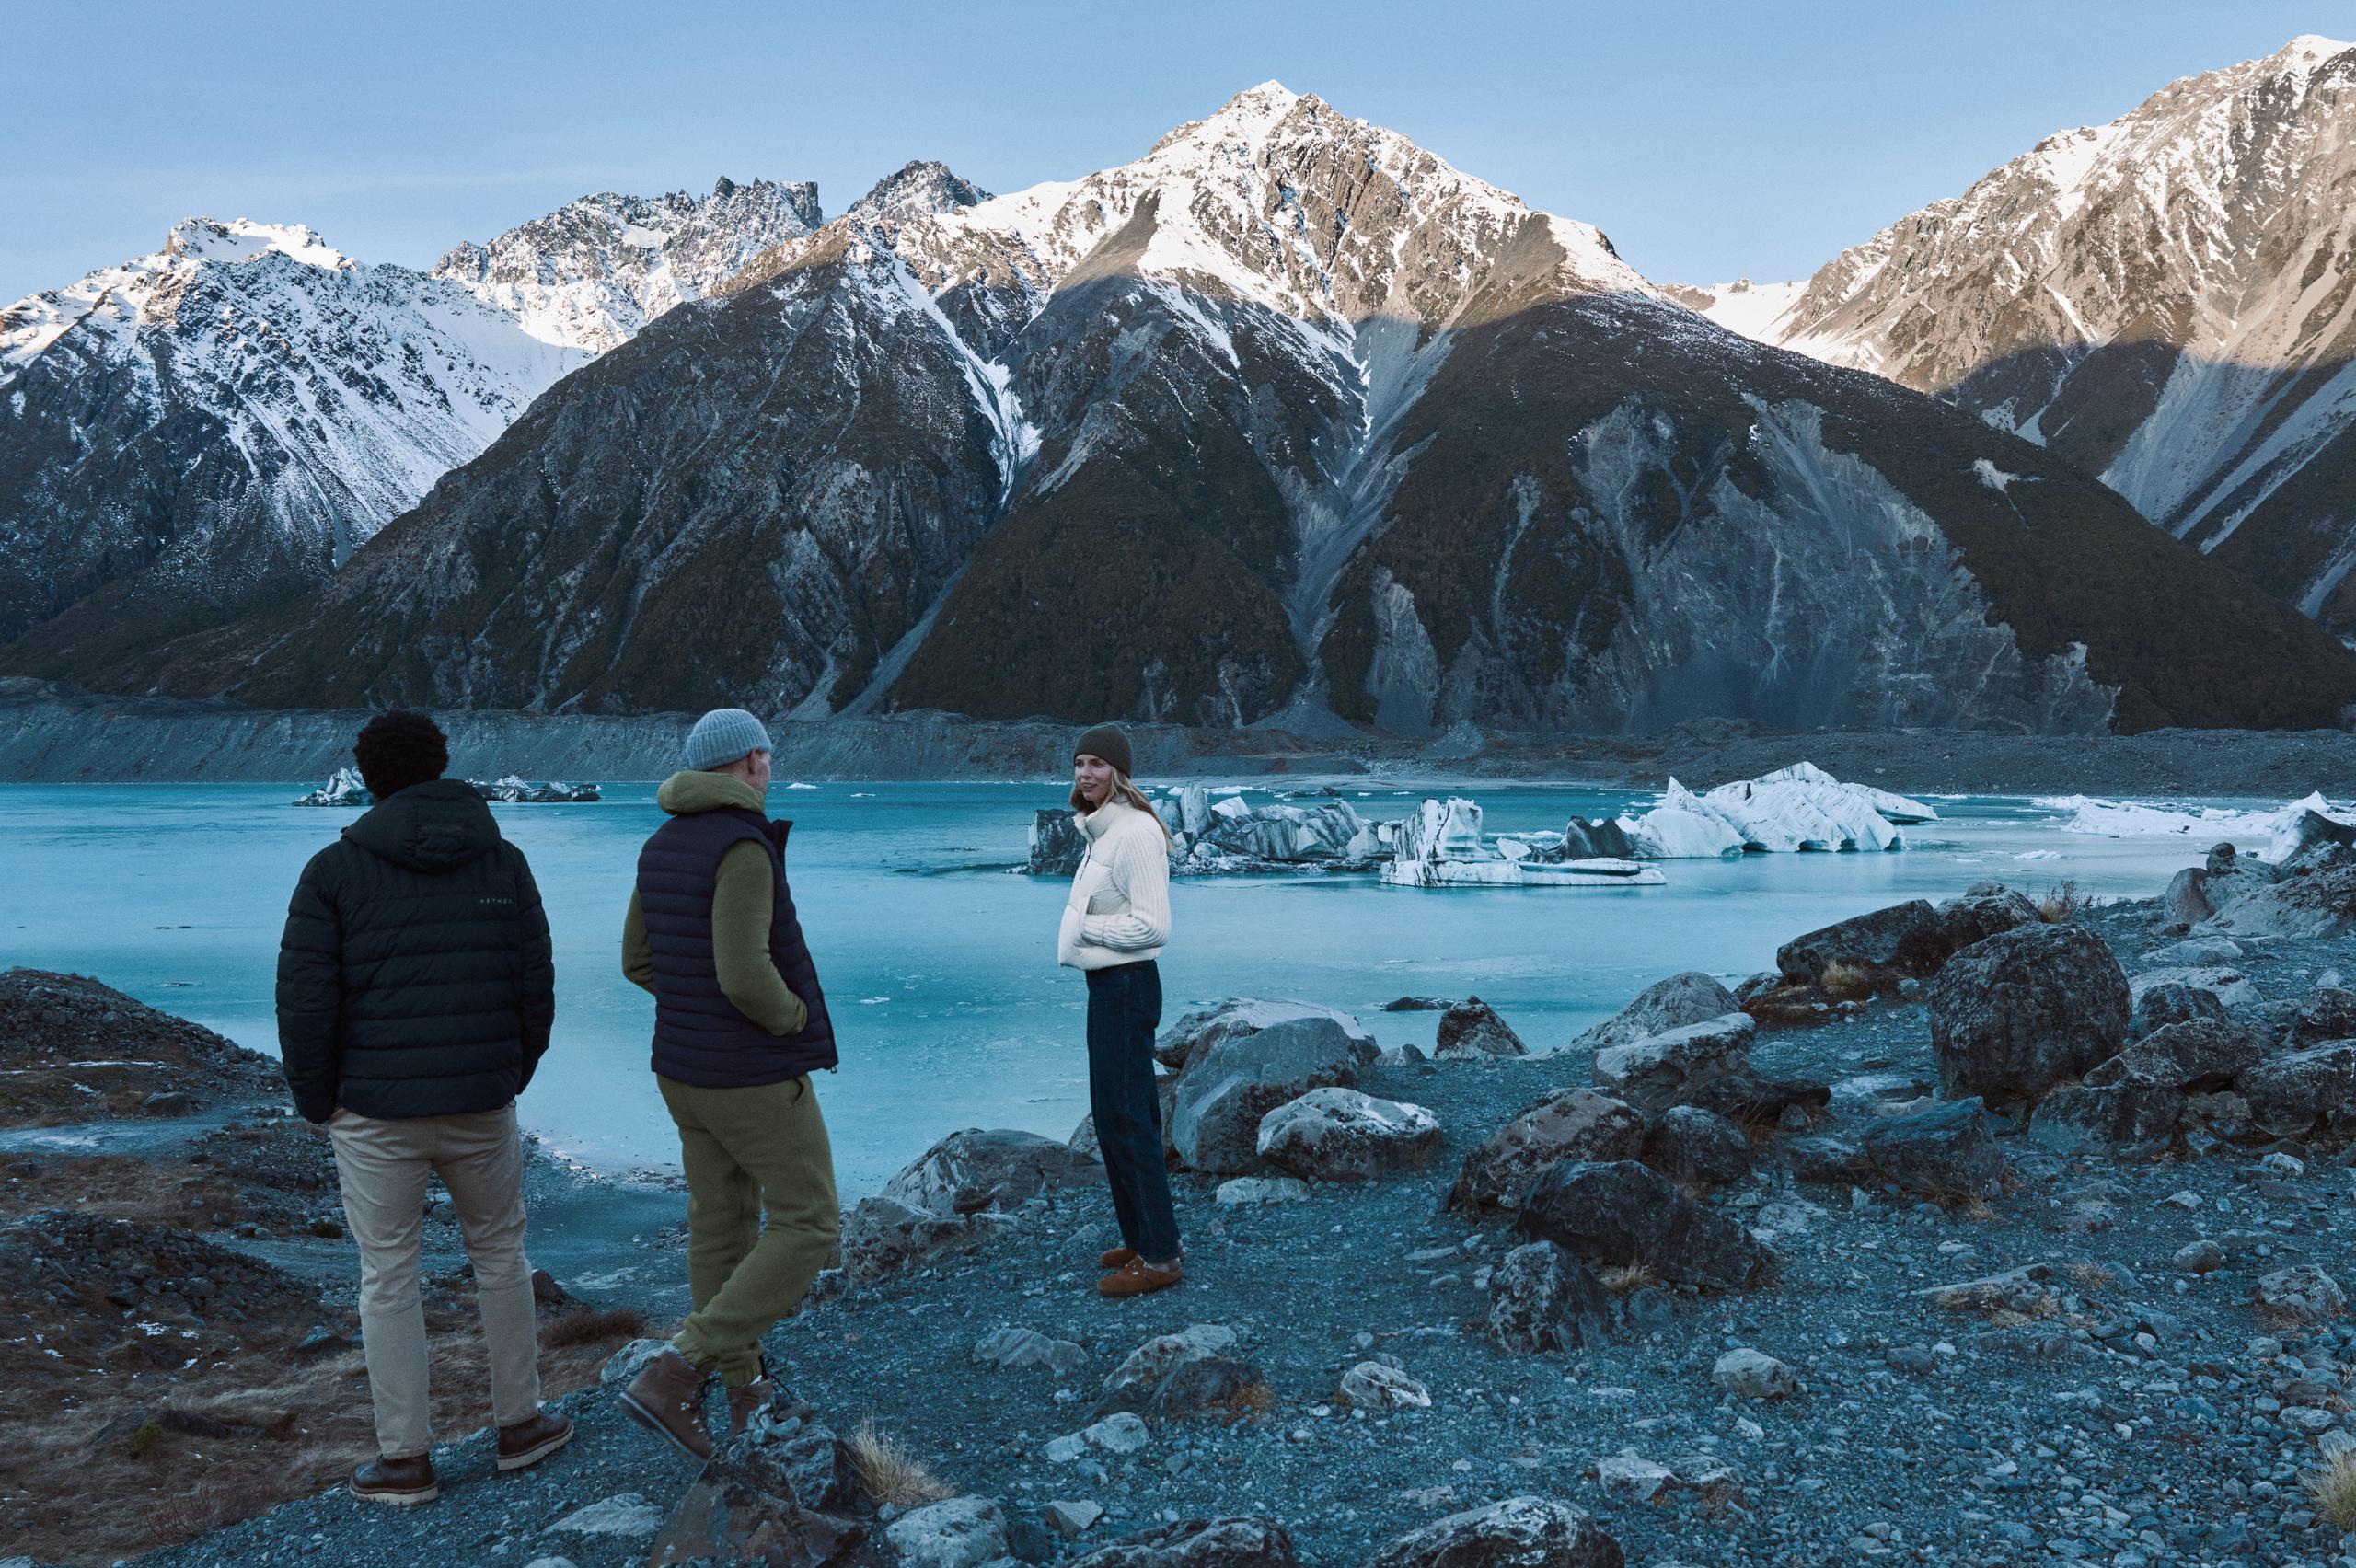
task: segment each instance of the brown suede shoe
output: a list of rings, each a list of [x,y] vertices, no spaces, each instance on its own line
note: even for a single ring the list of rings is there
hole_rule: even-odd
[[[701,1412],[710,1372],[696,1367],[675,1349],[666,1349],[652,1359],[623,1390],[618,1399],[625,1411],[694,1458],[709,1461],[713,1446]]]
[[[573,1435],[573,1425],[569,1418],[549,1414],[543,1411],[528,1420],[499,1428],[496,1442],[496,1470],[501,1473],[527,1468],[570,1443]]]
[[[392,1505],[406,1506],[431,1504],[439,1498],[439,1487],[429,1455],[422,1455],[395,1459],[377,1458],[360,1465],[352,1475],[348,1488],[354,1497]]]
[[[1099,1262],[1100,1267],[1106,1270],[1117,1270],[1137,1260],[1138,1254],[1134,1249],[1126,1246],[1121,1246],[1101,1252]]]
[[[733,1436],[742,1434],[746,1428],[753,1413],[769,1402],[776,1391],[776,1384],[765,1376],[750,1383],[725,1390],[729,1415],[729,1435]]]
[[[1151,1265],[1138,1258],[1118,1270],[1101,1278],[1097,1286],[1099,1293],[1109,1297],[1129,1297],[1155,1292],[1179,1284],[1184,1278],[1183,1260],[1174,1260],[1164,1265]]]

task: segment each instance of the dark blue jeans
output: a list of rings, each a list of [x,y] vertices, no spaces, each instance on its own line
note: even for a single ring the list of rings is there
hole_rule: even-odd
[[[1149,1263],[1166,1263],[1180,1256],[1179,1237],[1167,1180],[1151,1046],[1161,1012],[1161,990],[1157,963],[1148,961],[1086,972],[1088,986],[1087,1033],[1091,1113],[1123,1240]]]

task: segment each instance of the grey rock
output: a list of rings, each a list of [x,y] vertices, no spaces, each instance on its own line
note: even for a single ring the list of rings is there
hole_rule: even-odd
[[[1821,984],[1826,970],[1836,964],[1860,972],[1925,976],[1935,972],[1952,950],[1945,922],[1927,901],[1915,900],[1841,921],[1789,940],[1777,950],[1776,967],[1788,983]]]
[[[1067,1568],[1297,1568],[1298,1560],[1288,1533],[1274,1520],[1252,1517],[1225,1517],[1209,1520],[1187,1520],[1156,1527],[1125,1538],[1072,1561]]]
[[[2356,991],[2325,985],[2311,992],[2298,1006],[2289,1027],[2289,1042],[2295,1045],[2306,1045],[2329,1041],[2356,1038]]]
[[[2188,1112],[2187,1094],[2174,1085],[2131,1074],[2107,1076],[2102,1083],[2056,1088],[2036,1105],[2028,1128],[2029,1136],[2047,1150],[2067,1156],[2093,1147],[2121,1157],[2155,1158],[2168,1151]]]
[[[1644,1161],[1676,1180],[1723,1185],[1740,1181],[1750,1171],[1750,1138],[1730,1121],[1709,1111],[1688,1105],[1669,1108],[1654,1125],[1644,1143]]]
[[[873,1511],[851,1449],[829,1428],[790,1414],[782,1420],[749,1423],[746,1431],[722,1443],[708,1468],[705,1479],[728,1482],[734,1486],[824,1514],[850,1515]]]
[[[2246,958],[2246,951],[2241,944],[2228,937],[2190,937],[2154,950],[2145,955],[2144,963],[2156,967],[2197,967],[2236,963]],[[2136,1032],[2131,1024],[2131,1039]]]
[[[641,1337],[625,1343],[610,1355],[600,1371],[600,1387],[609,1390],[627,1386],[652,1359],[671,1348],[669,1340]]]
[[[1572,1044],[1595,1049],[1625,1043],[1738,1011],[1740,1003],[1714,977],[1703,972],[1683,972],[1652,984],[1611,1018],[1584,1032]]]
[[[1748,1070],[1756,1023],[1749,1015],[1739,1011],[1598,1051],[1593,1064],[1597,1088],[1616,1094],[1641,1110],[1664,1110],[1708,1081]]]
[[[1363,1062],[1356,1040],[1331,1017],[1300,1017],[1221,1041],[1194,1061],[1179,1079],[1169,1123],[1172,1141],[1186,1169],[1223,1175],[1256,1173],[1263,1166],[1258,1149],[1259,1124],[1268,1112],[1317,1088],[1354,1087]]]
[[[2041,925],[2011,929],[1960,951],[1924,986],[1932,1044],[1944,1092],[1951,1096],[1979,1095],[1996,1102],[2037,1096],[2114,1054],[2124,1042],[2132,1000],[2126,978],[2107,943],[2081,925]]]
[[[841,1245],[845,1275],[853,1281],[872,1282],[936,1256],[977,1245],[985,1235],[969,1216],[940,1214],[881,1195],[860,1199],[841,1222]]]
[[[1296,1177],[1237,1177],[1222,1182],[1215,1192],[1215,1202],[1223,1208],[1299,1202],[1309,1199],[1310,1190],[1306,1182]]]
[[[1576,1349],[1602,1339],[1610,1324],[1610,1297],[1588,1266],[1555,1243],[1541,1239],[1511,1249],[1495,1270],[1490,1279],[1488,1331],[1493,1340],[1506,1351],[1526,1354]]]
[[[2005,1161],[1996,1146],[1981,1101],[1976,1097],[1877,1124],[1862,1137],[1863,1151],[1881,1174],[1902,1188],[1934,1196],[1991,1198],[2002,1193]]]
[[[1376,1412],[1429,1408],[1432,1401],[1426,1388],[1403,1372],[1376,1361],[1362,1361],[1349,1367],[1341,1377],[1338,1393],[1343,1403],[1356,1409]]]
[[[2162,924],[2180,928],[2198,927],[2216,915],[2217,906],[2208,890],[2208,873],[2204,869],[2188,868],[2177,871],[2162,894]]]
[[[1746,1124],[1777,1123],[1796,1109],[1805,1118],[1830,1106],[1831,1087],[1813,1078],[1768,1077],[1754,1071],[1738,1071],[1685,1089],[1679,1102],[1708,1111],[1736,1123]]]
[[[2262,1038],[2221,1016],[2164,1023],[2137,1038],[2119,1054],[2096,1065],[2085,1076],[2085,1084],[2096,1087],[2139,1078],[2175,1089],[2213,1093],[2264,1058],[2267,1047]],[[2212,994],[2193,989],[2189,995],[2207,997]]]
[[[630,1538],[652,1536],[664,1522],[664,1512],[635,1492],[613,1495],[573,1510],[548,1527],[548,1533],[560,1533]]]
[[[2356,866],[2340,866],[2304,876],[2291,876],[2260,888],[2220,909],[2206,928],[2244,937],[2263,936],[2316,939],[2342,935],[2356,928]]]
[[[1248,1363],[1215,1355],[1178,1362],[1161,1380],[1142,1407],[1145,1414],[1159,1419],[1220,1409],[1241,1413],[1253,1407],[1248,1401],[1265,1401],[1266,1381],[1259,1368]],[[1108,1397],[1108,1405],[1123,1401],[1124,1396]]]
[[[1467,1157],[1448,1200],[1451,1208],[1475,1215],[1491,1210],[1518,1208],[1525,1193],[1547,1167],[1560,1159],[1611,1160],[1636,1159],[1641,1153],[1647,1126],[1644,1115],[1623,1101],[1588,1090],[1564,1090],[1552,1092],[1516,1117]]]
[[[2203,1239],[2187,1244],[2177,1251],[2172,1259],[2172,1266],[2180,1272],[2197,1274],[2212,1273],[2225,1266],[2228,1260],[2224,1251],[2214,1240]]]
[[[1755,1400],[1780,1400],[1804,1392],[1804,1385],[1791,1367],[1780,1360],[1750,1347],[1738,1347],[1720,1355],[1713,1366],[1712,1381],[1717,1388],[1738,1397]]]
[[[1268,1111],[1259,1124],[1256,1153],[1265,1163],[1298,1178],[1323,1181],[1357,1181],[1429,1165],[1444,1138],[1438,1118],[1422,1107],[1372,1097],[1353,1089],[1322,1087]]]
[[[1377,1552],[1366,1568],[1623,1568],[1622,1548],[1581,1509],[1555,1499],[1525,1494],[1445,1516],[1395,1539]]]
[[[1822,1135],[1794,1139],[1783,1146],[1784,1159],[1796,1180],[1813,1184],[1862,1186],[1877,1182],[1881,1177],[1877,1167],[1854,1140],[1835,1135]]]
[[[1375,1041],[1353,1015],[1315,1004],[1289,999],[1231,997],[1215,1006],[1185,1014],[1157,1038],[1154,1052],[1158,1063],[1182,1075],[1218,1045],[1286,1023],[1322,1020],[1331,1023],[1350,1039],[1357,1060],[1362,1066],[1371,1062],[1376,1053]]]
[[[2214,989],[2167,980],[2136,990],[2126,1038],[2133,1043],[2169,1024],[2191,1021],[2225,1022],[2229,1015]]]
[[[1939,905],[1936,910],[1943,940],[1951,953],[2004,931],[2041,921],[2038,907],[2020,892],[1998,882],[1983,882],[1972,884],[1961,896]]]
[[[2235,1090],[2247,1103],[2252,1120],[2268,1131],[2285,1137],[2311,1133],[2320,1124],[2339,1127],[2356,1118],[2356,1039],[2319,1044],[2272,1056],[2245,1070],[2235,1081]]]
[[[1005,1516],[998,1502],[980,1497],[957,1497],[918,1507],[893,1521],[883,1532],[905,1568],[976,1568],[1009,1554]]]
[[[1086,1362],[1084,1348],[1073,1342],[1053,1338],[1023,1327],[1001,1327],[976,1343],[970,1358],[976,1364],[1011,1370],[1044,1368],[1059,1378],[1068,1377]]]
[[[1091,1528],[1103,1515],[1103,1508],[1093,1501],[1050,1501],[1041,1512],[1051,1528],[1066,1539],[1076,1539]]]
[[[988,1209],[1011,1210],[1036,1194],[1079,1184],[1093,1185],[1103,1181],[1102,1164],[1067,1145],[1034,1134],[1008,1129],[967,1129],[947,1135],[885,1183],[880,1196],[939,1216],[964,1216]]]
[[[1548,1168],[1526,1198],[1517,1227],[1523,1236],[1557,1242],[1574,1254],[1598,1265],[1645,1265],[1670,1283],[1715,1287],[1747,1286],[1764,1283],[1773,1273],[1773,1255],[1740,1227],[1691,1201],[1663,1176],[1634,1161],[1596,1162],[1565,1160]]]
[[[1436,1042],[1436,1055],[1441,1061],[1527,1055],[1526,1045],[1496,1012],[1476,996],[1451,1006],[1440,1018]]]
[[[2316,1265],[2296,1265],[2260,1275],[2254,1287],[2253,1297],[2258,1307],[2300,1322],[2320,1322],[2341,1314],[2348,1303],[2344,1291],[2333,1277]]]
[[[1149,1389],[1157,1385],[1179,1364],[1223,1353],[1238,1343],[1235,1331],[1221,1325],[1196,1323],[1178,1332],[1157,1336],[1145,1342],[1107,1376],[1104,1387],[1108,1394],[1140,1386]]]

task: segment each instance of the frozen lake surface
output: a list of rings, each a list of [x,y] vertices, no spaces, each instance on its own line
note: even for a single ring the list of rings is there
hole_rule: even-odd
[[[1798,932],[1911,896],[1939,900],[1987,877],[2038,894],[2067,878],[2096,896],[2153,896],[2178,867],[2197,863],[2209,839],[2096,836],[2061,830],[2068,813],[2012,799],[1934,800],[1946,821],[1907,829],[1908,849],[1888,854],[1755,855],[1730,861],[1662,861],[1667,886],[1563,890],[1387,888],[1369,877],[1277,876],[1180,881],[1173,893],[1175,940],[1162,961],[1169,1018],[1232,994],[1288,995],[1358,1011],[1381,1043],[1430,1044],[1437,1015],[1377,1010],[1398,995],[1482,996],[1538,1051],[1556,1046],[1661,975],[1695,967],[1734,979],[1772,964],[1775,947]],[[871,1191],[941,1134],[963,1126],[1014,1126],[1064,1137],[1086,1111],[1081,979],[1053,963],[1063,882],[1015,874],[1034,809],[1061,803],[1059,784],[875,783],[773,790],[770,813],[795,819],[788,870],[839,1033],[844,1066],[819,1080],[845,1200]],[[289,806],[299,789],[283,784],[0,787],[6,900],[0,920],[0,963],[84,973],[262,1051],[274,1051],[271,992],[277,937],[299,868],[355,813]],[[647,1074],[652,1001],[619,975],[619,934],[639,843],[660,822],[652,785],[618,785],[597,805],[494,806],[503,831],[528,853],[550,912],[560,989],[555,1044],[522,1106],[524,1119],[559,1150],[609,1170],[676,1163],[675,1137]],[[1569,813],[1596,817],[1650,803],[1652,794],[1483,782],[1456,789],[1484,805],[1489,833],[1559,829]],[[1368,817],[1403,816],[1424,793],[1337,781]]]

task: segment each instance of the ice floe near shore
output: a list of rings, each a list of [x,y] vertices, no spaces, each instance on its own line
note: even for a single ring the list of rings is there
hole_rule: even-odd
[[[1927,804],[1866,786],[1846,783],[1805,761],[1752,779],[1729,782],[1698,795],[1672,778],[1659,805],[1640,815],[1621,817],[1616,824],[1636,859],[1716,859],[1749,852],[1888,850],[1904,847],[1900,826],[1936,821],[1938,813]]]
[[[1482,833],[1482,809],[1472,801],[1425,799],[1415,814],[1393,825],[1393,857],[1379,867],[1380,879],[1390,885],[1415,887],[1459,886],[1588,887],[1661,885],[1665,880],[1658,871],[1621,858],[1556,858],[1527,837],[1501,837],[1493,849]]]
[[[468,780],[469,785],[483,800],[505,803],[595,803],[601,799],[600,787],[593,783],[535,782],[512,775],[492,781]],[[323,786],[292,802],[299,806],[365,808],[375,801],[356,767],[341,767]]]
[[[2078,795],[2038,798],[2032,803],[2042,808],[2068,813],[2062,831],[2108,836],[2187,836],[2207,841],[2222,839],[2267,840],[2266,859],[2277,861],[2286,859],[2303,845],[2302,825],[2309,812],[2343,825],[2356,825],[2356,806],[2330,803],[2319,791],[2280,807],[2242,811],[2210,806],[2194,810]]]

